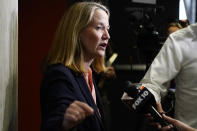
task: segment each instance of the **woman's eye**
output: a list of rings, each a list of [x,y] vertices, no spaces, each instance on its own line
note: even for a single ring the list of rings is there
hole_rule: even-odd
[[[98,30],[102,28],[103,27],[97,26],[96,29]]]

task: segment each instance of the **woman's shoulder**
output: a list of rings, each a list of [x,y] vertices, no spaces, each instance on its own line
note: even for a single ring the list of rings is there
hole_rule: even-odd
[[[53,65],[49,65],[46,69],[44,73],[44,77],[47,78],[62,78],[66,79],[64,78],[69,78],[71,79],[73,77],[74,73],[71,69],[67,68],[65,65],[61,64],[51,64]]]
[[[62,64],[50,64],[52,65],[48,65],[45,70],[43,74],[46,75],[48,75],[52,73],[64,73],[70,70],[65,66]]]
[[[48,66],[45,71],[45,73],[51,71],[62,71],[69,70],[66,66],[60,63],[56,64],[54,64],[48,65]]]

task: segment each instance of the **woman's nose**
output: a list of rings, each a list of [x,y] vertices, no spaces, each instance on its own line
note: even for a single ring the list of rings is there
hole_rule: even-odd
[[[110,36],[108,30],[105,30],[103,36],[104,39],[110,39]]]

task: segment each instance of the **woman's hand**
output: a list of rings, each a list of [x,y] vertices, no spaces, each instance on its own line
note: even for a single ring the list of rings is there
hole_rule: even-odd
[[[74,101],[74,102],[70,104],[65,113],[63,123],[63,131],[66,131],[76,126],[77,125],[87,117],[94,114],[94,112],[93,108],[92,108],[88,105],[85,103],[78,101]]]

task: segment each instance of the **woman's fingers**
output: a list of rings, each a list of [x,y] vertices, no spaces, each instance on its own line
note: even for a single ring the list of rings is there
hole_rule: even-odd
[[[87,117],[94,114],[94,112],[93,108],[86,104],[86,103],[78,101],[74,101],[74,102],[70,104],[66,111],[64,116],[64,120],[63,125],[65,129],[69,129],[80,123],[82,121]]]

